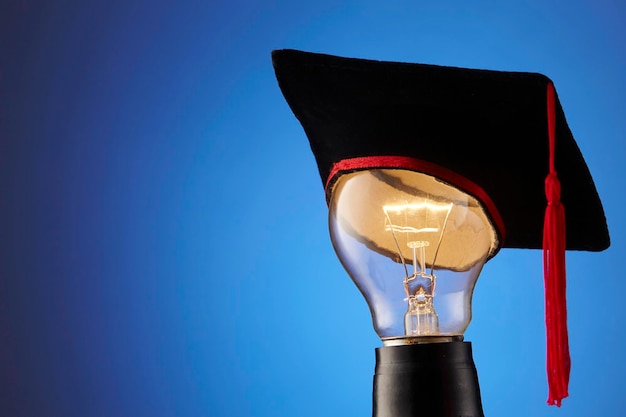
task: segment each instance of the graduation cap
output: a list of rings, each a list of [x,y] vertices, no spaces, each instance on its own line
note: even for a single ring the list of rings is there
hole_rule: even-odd
[[[348,58],[293,50],[272,51],[273,64],[279,85],[288,104],[306,132],[329,201],[339,177],[356,171],[381,168],[402,169],[431,175],[473,196],[482,204],[497,234],[497,245],[491,256],[501,248],[543,249],[548,350],[549,403],[558,404],[567,394],[569,367],[565,301],[565,250],[601,251],[609,247],[610,241],[603,208],[588,168],[569,128],[561,105],[551,80],[543,74],[524,72],[510,72]]]

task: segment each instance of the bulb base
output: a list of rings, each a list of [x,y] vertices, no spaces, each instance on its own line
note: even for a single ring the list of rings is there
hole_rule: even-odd
[[[431,417],[484,417],[482,406],[477,372],[474,364],[470,342],[448,342],[446,343],[436,343],[380,347],[376,349],[376,364],[373,388],[373,417],[412,417],[416,416]]]

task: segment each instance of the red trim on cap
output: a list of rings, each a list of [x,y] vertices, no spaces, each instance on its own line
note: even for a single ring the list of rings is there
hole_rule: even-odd
[[[409,157],[399,156],[369,156],[345,159],[337,162],[333,165],[325,185],[327,191],[329,186],[340,172],[381,168],[393,168],[411,170],[433,176],[442,180],[464,191],[478,199],[485,208],[496,227],[500,238],[500,247],[504,243],[506,230],[504,222],[496,206],[487,193],[479,186],[470,180],[448,169],[433,163]]]

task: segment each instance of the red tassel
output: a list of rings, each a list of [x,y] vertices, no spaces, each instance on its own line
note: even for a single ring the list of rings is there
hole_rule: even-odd
[[[565,235],[566,231],[564,208],[560,201],[561,188],[554,165],[555,141],[555,94],[553,85],[549,82],[547,92],[547,103],[550,158],[549,173],[545,181],[545,191],[547,199],[547,205],[544,222],[543,245],[546,326],[547,340],[547,372],[549,392],[547,404],[560,406],[562,399],[568,396],[568,389],[570,370],[570,361],[567,326],[565,257],[566,245]]]

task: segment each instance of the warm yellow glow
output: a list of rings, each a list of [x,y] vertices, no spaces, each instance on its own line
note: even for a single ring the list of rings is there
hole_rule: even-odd
[[[446,203],[444,204],[425,201],[426,202],[408,204],[394,205],[384,205],[383,209],[386,213],[390,212],[394,212],[399,213],[406,210],[420,210],[425,209],[433,211],[449,211],[453,203]]]

